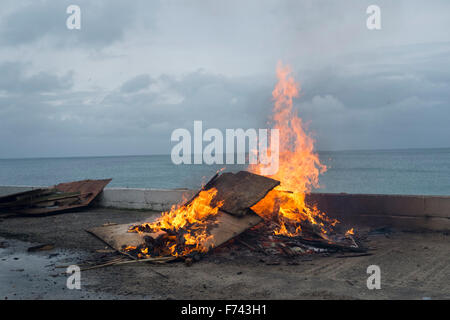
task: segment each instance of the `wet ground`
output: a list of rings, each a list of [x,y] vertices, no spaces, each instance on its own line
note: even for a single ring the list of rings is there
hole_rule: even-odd
[[[294,260],[269,257],[261,259],[244,246],[235,246],[233,250],[218,250],[189,267],[179,262],[156,266],[142,263],[108,267],[81,272],[81,289],[68,289],[66,285],[68,276],[65,267],[69,265],[81,265],[87,261],[100,260],[113,256],[103,242],[84,230],[108,223],[127,223],[141,220],[158,213],[152,212],[100,209],[93,209],[88,211],[68,213],[44,217],[16,217],[0,219],[0,299],[7,299],[450,299],[450,240],[448,235],[443,233],[405,233],[392,230],[371,230],[360,228],[360,232],[367,235],[366,243],[372,250],[370,256],[342,258],[342,254],[322,254],[304,255]],[[370,265],[378,265],[381,270],[381,290],[369,290],[366,284],[368,276],[366,268]],[[39,244],[53,244],[54,248],[46,251],[28,252],[28,248]]]
[[[113,299],[116,295],[111,293],[85,290],[69,290],[67,286],[67,281],[69,274],[65,274],[67,269],[59,267],[69,265],[76,261],[88,257],[85,251],[76,250],[58,249],[54,250],[30,253],[26,250],[36,244],[9,239],[0,238],[1,247],[0,250],[0,264],[1,268],[0,277],[0,297],[5,300],[10,299]]]

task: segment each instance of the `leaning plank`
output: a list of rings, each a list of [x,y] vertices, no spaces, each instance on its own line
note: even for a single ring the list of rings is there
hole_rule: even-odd
[[[150,236],[155,238],[159,234],[151,233],[142,233],[128,232],[130,227],[141,224],[155,221],[157,218],[149,220],[136,222],[125,224],[96,227],[88,230],[87,231],[100,239],[113,248],[122,252],[125,247],[132,246],[139,247],[137,246],[145,244],[144,236]],[[250,214],[240,217],[233,216],[224,212],[219,211],[216,224],[211,229],[211,235],[213,236],[205,245],[210,249],[214,247],[217,247],[262,221],[260,217],[255,214]]]
[[[266,196],[268,192],[280,184],[279,181],[245,171],[241,171],[237,173],[228,172],[215,175],[205,186],[202,190],[207,190],[213,188],[217,188],[217,193],[211,205],[214,205],[220,201],[224,201],[223,205],[220,210],[236,216],[242,216],[248,213],[252,213],[249,208],[254,205]]]

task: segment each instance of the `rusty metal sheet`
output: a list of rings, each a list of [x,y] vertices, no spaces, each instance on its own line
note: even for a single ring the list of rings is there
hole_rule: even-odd
[[[217,174],[204,186],[203,190],[208,190],[211,188],[216,188],[218,192],[212,202],[213,205],[220,201],[224,201],[221,210],[236,216],[241,216],[251,212],[250,208],[266,196],[268,192],[280,184],[279,181],[245,171],[241,171],[237,173],[225,172],[227,173]]]
[[[47,201],[40,201],[39,203],[35,203],[30,207],[22,208],[14,211],[15,213],[35,215],[61,212],[74,209],[88,206],[97,196],[112,179],[105,179],[103,180],[85,180],[59,184],[50,189],[57,190],[49,198],[45,199]],[[61,195],[59,200],[57,195]]]

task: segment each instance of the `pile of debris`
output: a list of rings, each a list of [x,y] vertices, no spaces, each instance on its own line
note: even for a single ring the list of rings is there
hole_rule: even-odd
[[[91,203],[111,180],[110,178],[103,180],[86,180],[59,184],[49,188],[41,188],[0,197],[0,213],[20,214],[31,215],[43,215],[53,213],[58,213],[89,206]]]
[[[283,226],[288,229],[298,231],[294,234],[273,232],[281,227],[275,213],[270,220],[267,216],[261,217],[251,209],[281,183],[273,179],[245,171],[234,173],[229,172],[217,174],[191,199],[180,205],[174,206],[169,212],[164,212],[156,220],[136,222],[131,224],[109,225],[92,229],[88,231],[118,251],[132,258],[158,262],[178,259],[191,260],[195,256],[197,261],[199,256],[208,252],[212,249],[229,245],[236,241],[254,251],[269,255],[282,254],[288,256],[293,256],[316,252],[364,252],[365,250],[352,236],[353,230],[343,233],[336,232],[332,225],[325,225],[324,222],[332,220],[318,216],[314,219],[298,221],[283,221]]]
[[[263,222],[241,234],[236,240],[237,244],[241,244],[254,252],[261,253],[266,256],[283,256],[291,258],[297,256],[301,256],[307,254],[320,253],[349,252],[362,253],[367,251],[351,233],[335,233],[328,238],[324,238],[311,233],[309,236],[289,236],[272,234],[275,226],[269,221],[263,221]]]

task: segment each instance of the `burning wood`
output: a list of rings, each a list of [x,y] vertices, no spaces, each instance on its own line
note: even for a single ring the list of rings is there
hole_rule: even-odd
[[[235,174],[231,173],[217,174],[190,200],[181,205],[173,206],[171,210],[163,213],[156,221],[106,227],[98,227],[89,231],[94,234],[118,250],[126,252],[140,258],[171,255],[176,257],[185,256],[195,253],[204,253],[215,247],[219,246],[244,231],[262,221],[249,207],[261,200],[270,190],[276,186],[279,182],[269,178],[242,171]]]
[[[270,177],[280,181],[281,185],[273,190],[261,201],[252,207],[255,212],[266,219],[275,221],[278,226],[274,231],[276,235],[295,236],[301,236],[312,232],[327,240],[327,235],[331,233],[338,221],[330,218],[315,207],[306,204],[305,197],[314,187],[318,187],[319,174],[326,171],[326,166],[321,163],[318,155],[314,150],[314,139],[306,132],[302,119],[298,116],[293,107],[293,98],[298,97],[300,88],[299,84],[293,78],[290,68],[279,63],[277,70],[278,83],[272,93],[274,104],[272,120],[274,128],[279,130],[280,134],[279,148],[280,152],[279,169],[277,173]],[[250,171],[258,174],[264,171],[264,165],[258,164],[249,166]]]
[[[155,256],[155,252],[158,251],[170,255],[171,251],[167,248],[159,248],[154,246],[157,242],[163,245],[169,235],[164,231],[153,233],[149,233],[145,232],[145,225],[150,224],[157,223],[157,221],[147,221],[143,222],[130,224],[122,224],[98,227],[88,230],[91,233],[108,244],[113,248],[123,253],[131,254],[136,257],[143,258],[150,256]],[[190,253],[203,252],[219,246],[248,229],[256,225],[262,221],[260,217],[254,214],[249,214],[242,217],[236,217],[220,210],[215,216],[214,224],[208,230],[209,234],[208,241],[203,242],[204,250],[192,250]],[[144,230],[140,232],[128,232],[139,226],[143,226]],[[152,250],[148,250],[147,253],[143,253],[148,243],[150,242]],[[181,248],[187,244],[183,242],[176,247]],[[164,235],[157,241],[156,240],[160,235]]]
[[[180,206],[175,206],[168,212],[163,213],[155,222],[133,226],[128,232],[146,233],[145,242],[138,247],[125,249],[135,254],[138,258],[171,255],[176,257],[188,255],[195,252],[204,253],[228,240],[254,224],[247,224],[247,219],[233,219],[228,214],[240,217],[253,216],[251,221],[261,221],[250,208],[260,200],[272,189],[280,183],[278,181],[243,171],[236,173],[228,173],[216,174],[191,200]],[[224,227],[230,224],[223,221],[233,221],[240,222],[234,227],[235,231],[225,237]],[[216,219],[220,211],[221,219]],[[215,228],[220,230],[219,234]]]
[[[214,206],[221,202],[221,206],[220,210],[236,216],[243,216],[247,214],[255,214],[250,208],[263,198],[275,187],[279,185],[279,181],[259,175],[253,174],[246,171],[241,171],[235,174],[228,172],[217,174],[202,188],[205,190],[209,190],[213,187],[218,192],[212,200]]]
[[[272,197],[270,190],[279,183],[275,180],[247,172],[234,173],[223,173],[215,176],[190,200],[181,205],[173,206],[171,210],[163,213],[155,220],[131,224],[100,226],[89,231],[117,250],[139,259],[145,259],[161,257],[182,257],[190,259],[228,242],[231,239],[247,230],[246,235],[253,234],[245,246],[250,247],[259,252],[265,252],[264,245],[269,240],[272,244],[276,243],[275,250],[289,256],[310,252],[312,247],[325,248],[336,251],[359,251],[351,247],[353,243],[339,242],[336,236],[331,240],[330,236],[325,238],[322,233],[326,220],[321,221],[322,225],[314,225],[307,219],[285,223],[286,230],[291,230],[292,234],[285,235],[276,232],[280,227],[278,219],[272,219],[278,215],[264,216],[265,221],[251,209],[265,201],[264,195]],[[227,206],[229,213],[222,210],[229,199],[234,199],[231,205]],[[240,193],[245,195],[241,201],[235,199]],[[301,229],[302,236],[293,234]],[[290,194],[283,191],[274,194]],[[252,208],[246,207],[256,203]]]
[[[267,177],[260,175],[265,172],[263,164],[251,165],[248,172],[216,174],[191,200],[182,205],[175,206],[169,211],[163,213],[155,222],[137,223],[127,227],[127,237],[123,234],[125,226],[111,226],[122,233],[112,237],[105,234],[105,229],[98,228],[92,232],[114,247],[138,258],[148,258],[165,256],[186,257],[193,254],[204,253],[222,244],[248,229],[247,236],[253,234],[250,238],[241,241],[249,250],[267,253],[266,248],[280,252],[288,257],[311,252],[336,251],[362,251],[352,237],[353,229],[339,235],[335,230],[337,220],[329,218],[325,213],[305,202],[305,196],[310,193],[313,187],[318,187],[318,175],[327,169],[319,160],[318,154],[314,152],[314,140],[304,129],[302,119],[293,111],[293,98],[299,95],[299,86],[292,77],[290,69],[280,64],[277,70],[278,82],[273,92],[274,103],[273,126],[280,131],[280,149],[279,170],[275,175]],[[132,239],[129,243],[123,239]]]
[[[127,249],[127,251],[136,253],[139,258],[145,257],[162,256],[170,255],[175,256],[184,256],[193,252],[205,252],[209,250],[208,243],[212,238],[210,230],[217,222],[216,217],[223,202],[221,201],[212,206],[211,202],[217,194],[217,189],[213,188],[207,190],[202,190],[191,202],[186,205],[180,206],[175,206],[168,212],[164,212],[159,219],[152,223],[146,223],[141,225],[133,226],[128,232],[148,233],[148,235],[144,237],[145,243],[136,248]]]

